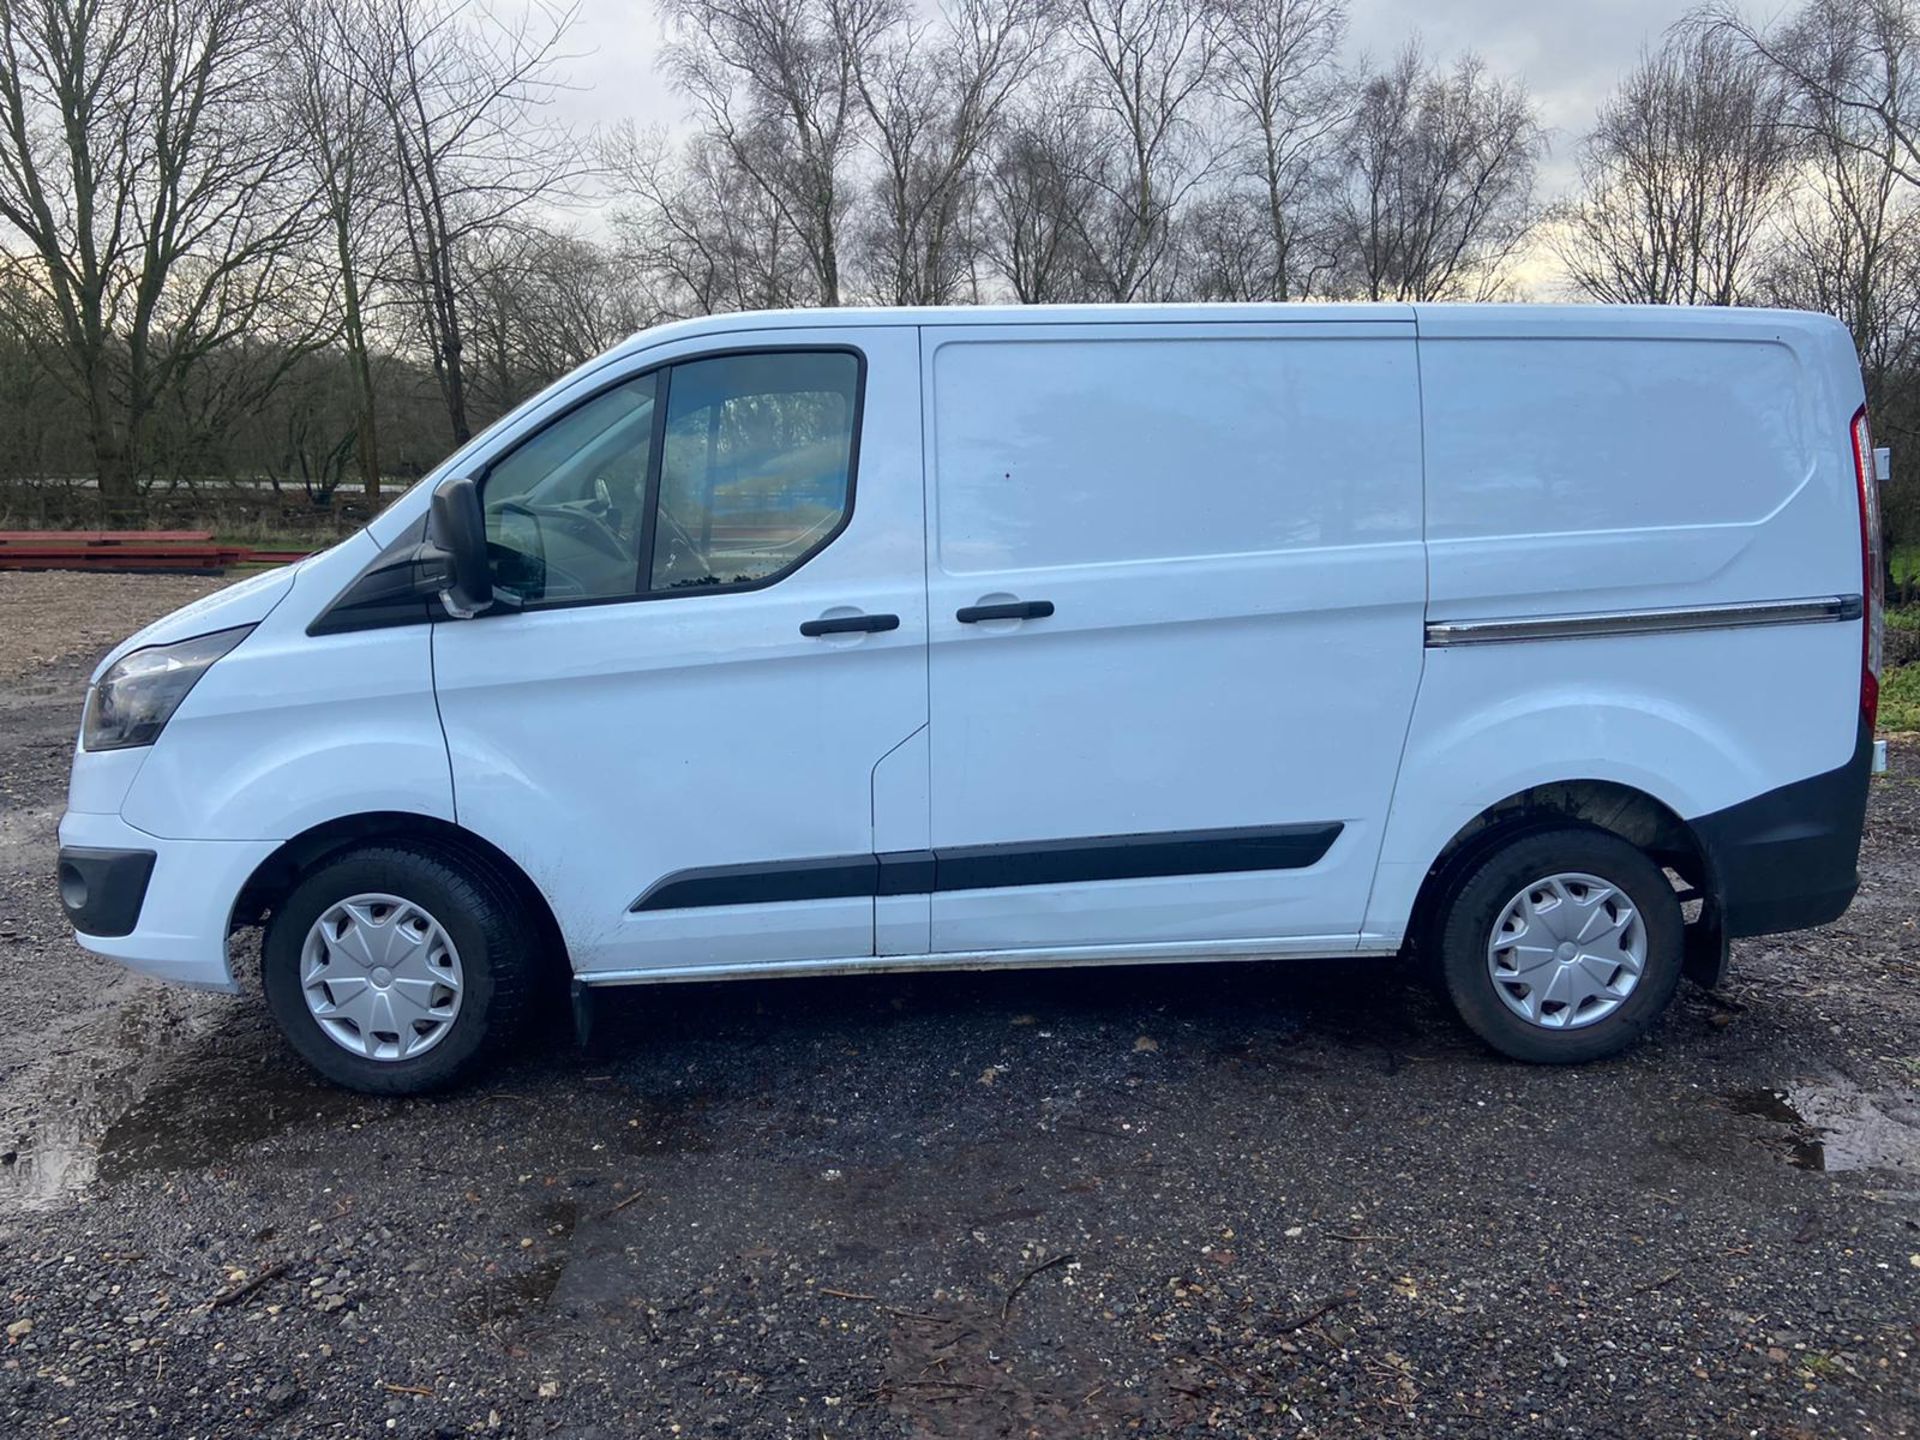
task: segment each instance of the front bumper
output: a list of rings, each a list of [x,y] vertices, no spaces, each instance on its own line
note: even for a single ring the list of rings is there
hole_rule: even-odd
[[[77,933],[98,937],[124,937],[137,925],[156,857],[152,849],[118,849],[62,845],[58,859],[59,888],[64,911]]]
[[[68,811],[60,825],[63,891],[70,857],[95,858],[102,852],[152,856],[142,895],[133,901],[124,933],[90,933],[78,923],[103,932],[116,929],[117,911],[103,918],[89,906],[77,907],[75,938],[83,948],[148,975],[186,985],[232,993],[238,990],[227,958],[227,936],[234,905],[248,878],[279,847],[272,841],[193,841],[162,839],[132,826],[116,815]],[[135,863],[124,859],[110,862],[118,877],[101,879],[122,910]],[[103,862],[95,860],[94,876],[101,877]],[[98,903],[92,884],[86,899]]]
[[[1875,749],[1872,733],[1862,720],[1853,757],[1834,770],[1786,785],[1691,822],[1705,850],[1727,937],[1736,938],[1798,930],[1828,923],[1845,912],[1858,889],[1858,858]]]

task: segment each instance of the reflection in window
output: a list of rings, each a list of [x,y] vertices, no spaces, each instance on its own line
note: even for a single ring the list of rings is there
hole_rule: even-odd
[[[654,412],[656,377],[647,375],[608,390],[552,422],[490,467],[481,491],[495,584],[528,603],[623,597],[636,594]]]
[[[676,366],[671,375],[650,588],[661,591],[756,582],[786,570],[831,537],[847,510],[859,365],[849,353],[795,353],[723,357]]]

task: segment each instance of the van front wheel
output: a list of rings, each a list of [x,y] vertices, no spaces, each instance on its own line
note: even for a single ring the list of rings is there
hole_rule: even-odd
[[[1619,837],[1597,829],[1566,827],[1522,834],[1499,847],[1469,871],[1451,897],[1441,927],[1441,962],[1450,995],[1466,1024],[1499,1052],[1536,1063],[1576,1063],[1615,1054],[1643,1038],[1670,1002],[1681,977],[1684,921],[1678,897],[1665,872],[1645,854]]]
[[[409,844],[380,844],[333,856],[301,879],[270,919],[263,948],[263,983],[270,1009],[294,1049],[329,1081],[378,1095],[416,1093],[451,1083],[520,1028],[531,1001],[537,936],[512,888],[489,869],[451,851]]]

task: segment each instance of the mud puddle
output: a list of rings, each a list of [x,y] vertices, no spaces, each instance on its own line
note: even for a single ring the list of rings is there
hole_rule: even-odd
[[[1821,1172],[1877,1171],[1898,1173],[1920,1181],[1920,1101],[1912,1096],[1868,1092],[1846,1081],[1837,1079],[1825,1082],[1793,1082],[1783,1087],[1742,1089],[1724,1097],[1731,1111],[1788,1128],[1783,1144],[1785,1156],[1794,1167]]]
[[[325,1118],[356,1107],[359,1098],[321,1085],[287,1063],[269,1068],[215,1052],[213,1042],[232,1002],[157,988],[143,992],[60,1034],[51,1055],[0,1085],[0,1217],[10,1211],[53,1209],[72,1201],[94,1183],[144,1171],[198,1168],[315,1116]]]

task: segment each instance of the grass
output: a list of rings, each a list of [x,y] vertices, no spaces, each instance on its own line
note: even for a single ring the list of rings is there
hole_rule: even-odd
[[[1901,584],[1920,583],[1920,541],[1894,546],[1890,560],[1890,566],[1894,582]]]
[[[1920,662],[1892,669],[1882,678],[1878,718],[1881,732],[1920,731]]]

